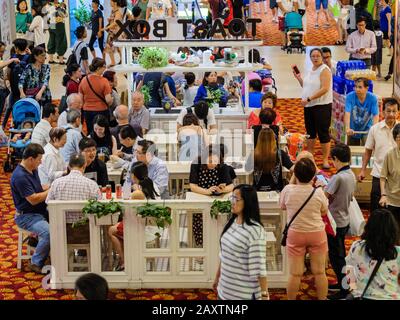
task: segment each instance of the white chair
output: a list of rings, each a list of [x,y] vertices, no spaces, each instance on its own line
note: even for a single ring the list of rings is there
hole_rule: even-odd
[[[22,264],[22,260],[30,260],[32,256],[35,249],[36,248],[29,246],[27,242],[26,244],[26,252],[24,255],[23,251],[24,237],[25,239],[32,233],[28,231],[20,228],[18,228],[18,247],[17,264],[17,268],[21,270]]]

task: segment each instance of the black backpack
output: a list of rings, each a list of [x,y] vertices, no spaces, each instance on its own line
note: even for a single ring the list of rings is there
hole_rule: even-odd
[[[219,0],[218,9],[218,17],[225,19],[229,17],[230,13],[230,9],[228,4],[226,0]]]
[[[76,47],[74,51],[73,49],[72,52],[68,58],[66,62],[66,66],[67,68],[73,64],[80,64],[82,58],[79,59],[79,62],[77,61],[76,54],[75,54],[78,49],[84,42],[85,41],[81,41]]]

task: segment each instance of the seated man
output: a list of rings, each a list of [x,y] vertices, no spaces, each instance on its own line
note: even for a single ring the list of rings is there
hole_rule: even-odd
[[[11,177],[11,191],[15,208],[16,206],[15,222],[18,227],[38,235],[38,241],[35,252],[32,257],[29,267],[31,271],[35,272],[40,274],[45,262],[49,255],[50,249],[50,239],[47,207],[45,200],[49,191],[49,186],[42,186],[39,178],[38,169],[45,150],[38,144],[32,143],[24,149],[21,163],[15,169]]]
[[[144,102],[144,97],[143,93],[139,91],[135,91],[132,95],[132,107],[130,111],[129,118],[129,124],[134,128],[138,128],[140,127],[142,131],[142,135],[146,134],[150,128],[150,114],[149,110],[145,107]]]
[[[93,180],[97,182],[98,185],[105,186],[109,183],[107,168],[104,162],[98,159],[97,155],[96,142],[92,138],[88,138],[84,137],[79,143],[79,148],[81,153],[85,156],[86,162],[86,167],[84,173],[86,177]]]
[[[42,111],[42,118],[40,122],[36,125],[32,133],[32,137],[31,142],[39,144],[43,147],[50,142],[50,138],[49,133],[52,127],[52,123],[57,121],[59,115],[57,106],[50,103],[48,103],[43,106]]]
[[[157,157],[155,155],[156,148],[153,142],[148,140],[141,140],[137,142],[136,157],[133,158],[131,163],[129,166],[129,173],[131,170],[131,165],[136,162],[140,161],[146,164],[148,168],[148,176],[154,183],[157,187],[160,192],[160,197],[163,199],[169,198],[168,186],[169,180],[169,175],[167,167],[164,161]],[[131,178],[128,174],[125,183],[132,185]]]
[[[70,157],[69,164],[70,174],[55,180],[52,184],[46,200],[46,202],[50,200],[78,200],[101,199],[102,195],[97,183],[83,175],[86,167],[86,157],[82,154],[75,154]]]
[[[134,156],[134,153],[137,148],[138,144],[138,141],[143,140],[139,137],[138,137],[134,129],[129,125],[122,128],[119,133],[119,140],[122,146],[122,151],[118,150],[118,156],[124,160],[127,161],[131,161]],[[111,159],[115,159],[115,157],[111,155]]]
[[[345,109],[344,123],[348,140],[348,145],[365,145],[367,134],[372,125],[377,123],[379,120],[379,112],[378,101],[376,95],[368,91],[369,83],[368,79],[364,78],[355,79],[355,90],[346,96]],[[355,134],[354,131],[365,132],[365,134]]]
[[[110,128],[110,131],[112,135],[116,140],[117,144],[117,150],[121,149],[122,146],[119,140],[119,134],[120,130],[124,127],[129,126],[129,108],[125,105],[120,105],[118,106],[117,106],[113,113],[118,124],[118,125],[112,128]]]
[[[60,149],[60,152],[65,162],[68,163],[70,159],[71,155],[79,153],[79,143],[83,137],[80,127],[81,127],[81,112],[75,109],[71,109],[67,115],[67,125],[64,126],[67,132],[67,141],[63,148]]]
[[[72,110],[76,110],[80,111],[83,105],[82,97],[78,94],[76,93],[72,93],[67,97],[66,102],[67,106],[67,110],[63,111],[59,116],[57,123],[57,126],[60,127],[67,125],[67,115],[68,111]]]
[[[257,79],[253,79],[249,81],[249,108],[261,108],[261,100],[263,95],[262,90],[262,84],[261,80]],[[243,104],[245,104],[245,95],[243,95],[242,98]]]

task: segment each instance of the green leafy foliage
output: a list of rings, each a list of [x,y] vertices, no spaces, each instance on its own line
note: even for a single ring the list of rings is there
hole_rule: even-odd
[[[147,106],[151,101],[152,100],[151,95],[150,93],[153,85],[153,83],[149,83],[149,85],[143,85],[140,90],[140,91],[144,96],[144,104]]]
[[[231,212],[231,202],[228,200],[224,201],[218,200],[214,200],[211,207],[210,212],[210,216],[215,219],[217,219],[218,215],[221,214],[230,214]]]
[[[83,0],[79,0],[79,7],[75,10],[74,15],[74,16],[76,19],[80,24],[80,25],[84,25],[90,23],[91,19],[91,11],[86,5]]]
[[[147,203],[143,206],[141,206],[137,208],[137,215],[141,216],[143,218],[149,217],[150,218],[154,218],[155,221],[158,228],[165,228],[166,225],[170,225],[172,223],[171,212],[171,208],[159,205],[152,204],[148,203]]]
[[[169,55],[167,50],[163,48],[151,47],[147,47],[149,48],[141,48],[139,56],[138,61],[141,66],[146,69],[158,68],[167,66],[168,65],[168,61]]]
[[[113,198],[108,202],[100,202],[96,199],[89,199],[85,205],[82,210],[83,218],[72,225],[73,228],[84,225],[88,222],[88,215],[94,215],[98,218],[116,213],[123,213],[123,208],[119,202],[114,202]]]
[[[221,89],[211,90],[210,91],[207,87],[207,103],[209,107],[209,108],[213,108],[213,104],[215,103],[219,103],[221,99],[224,95],[224,93]]]

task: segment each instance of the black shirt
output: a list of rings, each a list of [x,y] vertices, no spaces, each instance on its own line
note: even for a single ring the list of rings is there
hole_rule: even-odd
[[[254,142],[254,148],[256,147],[258,139],[259,134],[262,129],[262,125],[257,125],[252,127],[253,131],[254,129],[254,136],[253,134]],[[279,127],[275,125],[269,125],[269,129],[270,127],[274,132],[277,139],[277,143],[279,143],[278,139],[279,135]]]
[[[98,185],[105,186],[109,183],[108,175],[107,170],[105,163],[101,161],[96,157],[92,163],[88,166],[86,167],[85,172],[85,176],[97,182]]]
[[[243,18],[242,11],[243,5],[244,7],[243,0],[232,0],[233,12],[233,18],[237,18],[241,19]]]
[[[132,154],[133,152],[133,147],[129,147],[129,148],[126,147],[121,144],[119,138],[119,134],[122,128],[128,126],[130,126],[130,124],[126,124],[124,125],[119,125],[115,127],[110,129],[111,134],[115,137],[117,144],[117,148],[118,150],[122,148],[122,152],[129,154]]]
[[[101,27],[103,28],[104,24],[104,20],[102,11],[99,9],[95,12],[96,11],[92,11],[91,17],[92,33],[93,35],[93,33],[97,34],[99,30],[99,18],[102,18],[102,23]]]
[[[254,180],[253,178],[254,183],[253,183],[257,190],[258,191],[280,191],[284,188],[283,182],[282,171],[282,167],[280,167],[279,171],[279,175],[277,183],[275,182],[271,173],[262,173],[260,178],[258,182],[257,183],[256,173],[254,173]],[[281,153],[282,165],[282,166],[288,169],[290,169],[293,165],[292,161],[290,159],[289,155],[285,152],[281,150],[278,151]]]
[[[195,184],[202,188],[207,189],[213,186],[217,186],[220,184],[224,184],[228,185],[232,184],[232,178],[231,178],[228,166],[224,165],[220,166],[219,164],[215,169],[209,169],[205,166],[196,163],[192,163],[191,165],[189,181],[190,183]]]
[[[150,91],[151,100],[148,104],[147,108],[161,108],[162,104],[161,103],[161,99],[160,95],[159,90],[161,84],[162,74],[161,72],[146,72],[143,78],[143,85],[147,85],[149,87]]]

